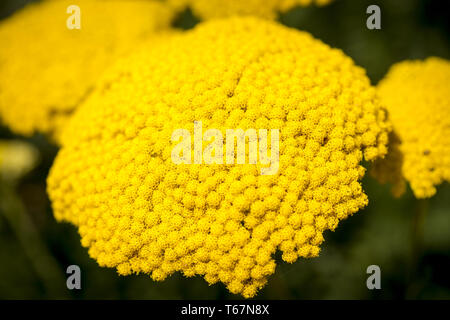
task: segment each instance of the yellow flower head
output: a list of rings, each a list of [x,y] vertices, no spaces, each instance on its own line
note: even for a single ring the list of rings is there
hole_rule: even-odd
[[[392,182],[394,195],[400,196],[405,189],[404,180],[408,181],[414,193],[417,198],[425,198],[433,196],[436,192],[436,186],[445,181],[450,181],[450,61],[439,58],[432,57],[422,61],[406,61],[393,65],[388,73],[378,86],[378,92],[381,100],[388,110],[393,126],[395,139],[391,139],[389,155],[383,160],[375,162],[374,175],[383,182]]]
[[[316,257],[323,239],[322,233],[328,229],[334,230],[340,221],[366,205],[367,200],[359,181],[364,174],[361,159],[372,160],[386,153],[387,129],[384,110],[380,107],[365,72],[339,50],[331,48],[307,33],[287,28],[276,23],[255,18],[230,18],[206,22],[187,32],[170,37],[157,45],[150,43],[132,56],[119,62],[104,76],[103,83],[77,111],[63,135],[63,146],[48,177],[48,190],[57,219],[71,222],[79,227],[82,243],[101,266],[116,267],[120,274],[149,273],[154,280],[162,280],[174,272],[181,271],[187,276],[202,275],[210,283],[223,282],[232,293],[253,297],[275,270],[274,253],[280,248],[284,260],[291,263],[299,257]],[[279,169],[276,175],[260,175],[260,164],[174,164],[171,155],[174,145],[170,138],[175,129],[184,128],[193,133],[194,121],[201,121],[204,130],[215,128],[224,134],[227,129],[279,129]]]
[[[173,6],[178,11],[184,10],[186,7],[190,7],[194,13],[200,18],[204,20],[215,18],[229,17],[236,15],[250,15],[268,19],[276,19],[278,13],[287,11],[297,6],[308,6],[312,4],[323,6],[332,2],[334,0],[167,0],[169,4]]]
[[[86,0],[70,1],[49,0],[29,5],[11,17],[0,23],[0,118],[15,132],[26,135],[30,135],[37,131],[49,134],[58,141],[59,132],[72,112],[86,97],[94,87],[100,73],[120,56],[126,53],[156,30],[168,26],[171,19],[171,12],[162,3],[150,1],[126,1]],[[80,10],[80,29],[68,29],[67,20],[72,24],[71,14],[76,12],[67,13],[69,5],[77,4]]]
[[[37,163],[39,156],[38,151],[30,144],[21,141],[11,140],[0,140],[0,178],[11,181],[19,178],[33,169]]]

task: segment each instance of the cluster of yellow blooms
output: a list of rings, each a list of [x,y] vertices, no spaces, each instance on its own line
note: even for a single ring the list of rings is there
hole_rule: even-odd
[[[389,155],[383,160],[376,161],[373,174],[383,182],[392,182],[394,195],[401,195],[405,189],[405,179],[409,182],[416,198],[425,198],[433,196],[436,192],[436,186],[445,181],[450,181],[450,61],[439,58],[432,57],[422,61],[406,61],[393,65],[388,73],[378,86],[378,91],[380,99],[387,109],[394,128],[395,139],[391,139]]]
[[[236,15],[250,15],[268,19],[275,19],[279,12],[285,12],[297,6],[307,6],[313,4],[320,6],[326,5],[332,2],[334,0],[167,0],[170,5],[175,8],[176,11],[181,11],[188,7],[200,18],[204,20],[216,18],[228,17]]]
[[[156,1],[75,0],[81,11],[81,29],[70,30],[65,24],[70,15],[66,10],[75,1],[57,0],[47,0],[35,4],[31,4],[4,21],[0,22],[0,118],[15,132],[26,135],[32,135],[36,130],[50,135],[58,141],[59,132],[72,112],[86,97],[94,87],[99,75],[120,56],[128,52],[155,30],[170,26],[172,15],[168,6]]]
[[[177,270],[187,276],[202,275],[210,283],[223,282],[231,292],[252,298],[276,268],[273,255],[279,248],[285,261],[292,263],[299,257],[316,257],[323,239],[322,233],[328,229],[334,230],[340,221],[366,205],[367,199],[359,181],[366,171],[360,164],[363,158],[373,160],[387,152],[389,126],[365,72],[339,50],[331,48],[308,34],[259,18],[234,18],[205,22],[192,30],[166,38],[158,43],[148,43],[127,59],[122,59],[105,75],[95,91],[76,112],[63,136],[63,146],[48,177],[48,189],[56,218],[77,225],[84,245],[101,266],[116,267],[120,274],[149,273],[154,280],[162,280]],[[195,120],[202,121],[204,129],[217,128],[224,134],[226,129],[280,129],[280,166],[277,175],[260,175],[259,165],[247,164],[173,164],[171,136],[174,129],[187,128],[192,134]]]

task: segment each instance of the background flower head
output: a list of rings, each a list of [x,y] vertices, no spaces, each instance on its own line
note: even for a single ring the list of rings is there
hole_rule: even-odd
[[[39,159],[39,154],[36,148],[30,144],[22,141],[10,140],[0,140],[0,178],[10,181],[14,181],[27,173],[35,167]]]
[[[297,6],[303,6],[314,5],[323,6],[332,2],[334,0],[244,0],[246,1],[238,0],[167,0],[170,5],[178,11],[181,11],[187,8],[189,8],[203,20],[235,16],[249,15],[269,19],[276,19],[279,13],[287,11]]]
[[[48,134],[58,141],[60,130],[74,110],[91,93],[100,74],[119,57],[127,53],[155,31],[169,26],[172,15],[170,10],[158,1],[133,1],[83,0],[75,1],[81,11],[81,29],[69,30],[65,24],[70,15],[66,12],[69,5],[74,5],[73,1],[46,0],[41,2],[30,4],[9,18],[0,22],[0,119],[15,132],[25,135],[31,135],[37,131]]]
[[[427,198],[433,196],[436,192],[436,186],[445,181],[450,181],[450,61],[440,58],[432,57],[422,61],[418,60],[404,61],[393,65],[385,77],[378,85],[378,92],[381,100],[388,110],[393,125],[396,138],[391,140],[389,154],[386,159],[377,161],[374,167],[374,175],[384,182],[392,182],[394,194],[401,195],[405,189],[404,180],[408,181],[414,194],[418,198]]]

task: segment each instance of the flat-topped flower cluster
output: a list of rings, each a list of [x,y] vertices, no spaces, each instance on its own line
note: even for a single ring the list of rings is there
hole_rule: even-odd
[[[334,230],[340,221],[368,204],[360,183],[365,171],[361,164],[362,159],[373,160],[386,154],[389,128],[385,110],[381,107],[364,71],[338,49],[333,49],[306,33],[290,29],[273,22],[252,18],[231,18],[203,23],[192,30],[148,43],[129,58],[120,60],[103,78],[100,85],[76,112],[62,138],[62,146],[48,179],[48,190],[57,219],[71,222],[79,227],[82,243],[102,266],[115,267],[120,274],[149,273],[154,280],[162,280],[174,272],[181,271],[187,276],[201,275],[210,283],[223,282],[231,292],[253,297],[275,270],[274,252],[281,249],[283,260],[292,263],[299,257],[316,257],[326,229]],[[194,121],[202,121],[204,128],[216,128],[224,133],[227,128],[260,128],[280,130],[279,169],[276,175],[260,175],[261,164],[174,164],[171,158],[172,149],[171,136],[176,128],[185,128],[193,134]]]

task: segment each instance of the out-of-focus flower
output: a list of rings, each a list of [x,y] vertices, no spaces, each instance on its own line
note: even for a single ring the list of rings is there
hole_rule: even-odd
[[[171,11],[165,4],[155,1],[134,1],[84,0],[72,1],[47,0],[37,3],[30,4],[9,18],[0,22],[0,118],[15,132],[26,135],[32,135],[36,130],[50,135],[58,141],[60,129],[64,127],[66,121],[76,107],[84,100],[94,87],[99,75],[119,57],[131,50],[155,31],[169,26],[172,15]],[[81,10],[81,29],[70,30],[65,22],[71,16],[67,12],[67,8],[75,3]]]
[[[0,140],[0,178],[10,181],[16,180],[27,173],[35,167],[39,158],[38,151],[32,145],[25,142],[13,140]]]
[[[275,19],[279,13],[287,11],[297,6],[307,6],[312,5],[323,6],[332,2],[334,0],[244,0],[167,0],[169,4],[174,7],[176,11],[182,11],[188,7],[191,8],[194,13],[204,20],[215,18],[220,18],[238,15],[249,15],[269,19]]]
[[[383,182],[392,182],[394,195],[400,196],[405,190],[405,180],[409,182],[416,198],[427,198],[433,196],[436,192],[436,186],[445,181],[450,181],[450,61],[439,58],[432,57],[422,61],[406,61],[393,65],[378,87],[378,93],[383,104],[387,107],[397,138],[391,139],[389,155],[385,159],[376,161],[373,174]]]
[[[104,76],[103,83],[76,112],[63,136],[63,147],[57,157],[48,179],[48,189],[56,218],[77,225],[84,245],[101,266],[116,267],[120,274],[148,273],[156,280],[162,280],[174,272],[181,271],[187,276],[202,275],[210,283],[223,282],[231,292],[253,297],[275,270],[274,252],[280,248],[283,260],[292,263],[299,257],[316,257],[323,239],[322,233],[328,229],[334,230],[339,222],[366,205],[368,200],[359,182],[365,171],[360,163],[362,159],[373,160],[387,153],[388,125],[385,121],[385,111],[379,106],[375,91],[362,69],[338,49],[333,49],[306,33],[284,27],[276,23],[255,18],[230,18],[207,22],[190,31],[170,37],[157,45],[150,43],[132,56],[119,62]],[[260,175],[261,165],[243,164],[173,164],[171,157],[172,147],[171,136],[174,129],[185,128],[192,132],[194,120],[202,121],[203,129],[216,128],[224,134],[226,129],[280,129],[279,171],[276,175]]]

